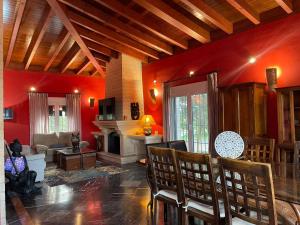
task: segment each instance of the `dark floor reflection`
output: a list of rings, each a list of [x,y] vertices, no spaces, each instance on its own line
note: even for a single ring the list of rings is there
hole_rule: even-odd
[[[127,171],[123,173],[107,177],[103,177],[73,184],[63,185],[52,187],[43,184],[41,194],[28,197],[20,197],[23,204],[34,224],[53,225],[51,224],[68,225],[94,224],[97,225],[140,225],[147,224],[147,216],[146,207],[149,200],[149,191],[145,176],[145,169],[138,165],[132,164],[124,167]],[[7,200],[7,220],[8,224],[21,224],[22,218],[19,218],[11,202]]]

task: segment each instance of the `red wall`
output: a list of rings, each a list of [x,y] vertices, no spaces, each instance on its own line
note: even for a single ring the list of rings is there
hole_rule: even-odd
[[[49,93],[49,96],[56,97],[60,97],[65,96],[66,93],[73,93],[74,89],[78,89],[80,91],[82,100],[82,107],[81,111],[82,117],[82,139],[90,142],[93,148],[95,145],[95,141],[90,131],[97,131],[97,128],[92,123],[98,111],[97,99],[105,97],[105,84],[104,80],[98,77],[87,77],[79,76],[37,72],[28,72],[5,70],[4,73],[4,107],[13,107],[14,119],[5,121],[4,124],[4,135],[6,140],[10,142],[14,138],[18,138],[24,144],[29,144],[30,140],[29,121],[29,108],[28,91],[33,85],[37,90],[37,92],[42,92]],[[94,108],[90,108],[88,100],[90,96],[96,99]]]
[[[161,131],[162,121],[162,91],[161,87],[163,82],[180,78],[186,76],[190,70],[195,71],[195,74],[205,74],[212,71],[218,71],[219,75],[219,85],[222,86],[238,83],[255,81],[258,82],[266,82],[265,75],[265,68],[272,66],[280,66],[282,73],[278,80],[278,87],[293,86],[300,85],[300,14],[296,14],[268,24],[258,26],[251,30],[233,35],[221,40],[190,50],[178,55],[169,57],[151,64],[143,66],[143,76],[145,109],[145,113],[153,115],[158,125],[157,129]],[[277,137],[276,95],[268,96],[268,133],[270,137]],[[157,86],[160,95],[156,104],[152,104],[149,93],[149,89],[153,87],[153,80],[157,79]],[[247,59],[251,56],[256,56],[257,60],[255,64],[249,64]]]

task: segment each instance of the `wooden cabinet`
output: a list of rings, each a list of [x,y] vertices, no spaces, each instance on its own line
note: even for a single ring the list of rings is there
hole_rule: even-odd
[[[300,87],[293,87],[291,88],[281,88],[277,89],[277,96],[278,118],[278,140],[279,144],[291,144],[296,141],[300,141]]]
[[[219,131],[234,131],[238,133],[244,137],[262,137],[266,136],[266,101],[265,84],[261,83],[245,83],[227,87],[223,87],[219,89],[219,103],[220,107],[219,114]]]

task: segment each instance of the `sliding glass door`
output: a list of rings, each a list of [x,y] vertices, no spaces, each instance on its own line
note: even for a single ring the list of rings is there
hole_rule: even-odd
[[[204,153],[208,153],[209,132],[208,129],[208,117],[207,94],[207,82],[200,82],[187,85],[178,86],[171,88],[171,101],[173,106],[171,111],[171,115],[172,127],[171,126],[172,138],[174,140],[185,140],[189,151],[193,152]]]

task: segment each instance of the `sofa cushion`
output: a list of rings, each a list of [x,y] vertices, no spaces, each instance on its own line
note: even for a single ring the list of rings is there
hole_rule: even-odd
[[[57,133],[53,133],[49,134],[34,134],[33,138],[33,142],[35,146],[36,145],[38,144],[48,146],[48,147],[53,144],[58,144],[58,138],[56,134]]]
[[[59,136],[58,141],[59,144],[64,144],[66,146],[70,146],[68,147],[72,146],[71,138],[72,136],[72,132],[59,132]]]

